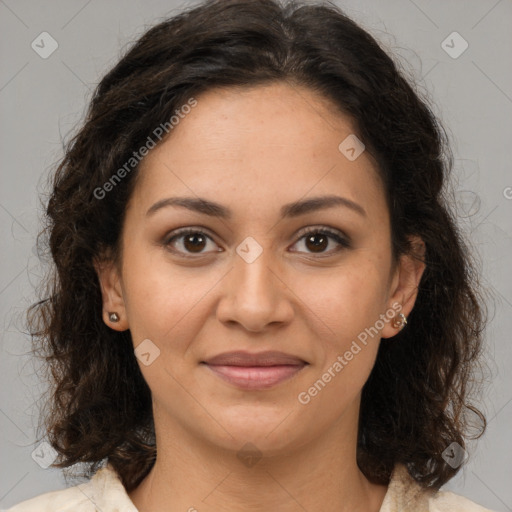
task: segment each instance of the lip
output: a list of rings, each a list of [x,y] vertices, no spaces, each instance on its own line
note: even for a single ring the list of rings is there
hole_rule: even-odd
[[[300,358],[286,353],[275,351],[267,351],[256,353],[252,353],[244,351],[233,351],[229,352],[224,352],[203,362],[209,365],[236,366],[267,366],[290,365],[302,365],[307,362]]]
[[[309,363],[295,356],[281,352],[271,351],[252,353],[240,351],[222,353],[203,362],[213,373],[224,380],[240,388],[248,390],[268,389],[294,376]]]

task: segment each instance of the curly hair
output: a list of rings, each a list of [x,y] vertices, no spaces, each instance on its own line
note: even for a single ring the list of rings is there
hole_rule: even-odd
[[[481,356],[486,315],[474,262],[446,199],[446,184],[453,165],[448,138],[427,99],[421,97],[406,75],[371,35],[330,2],[279,2],[275,0],[215,0],[196,5],[153,26],[128,48],[120,60],[97,85],[83,123],[64,147],[64,155],[53,174],[43,230],[54,263],[43,281],[44,295],[27,311],[34,351],[46,360],[51,386],[42,420],[46,436],[59,455],[54,467],[66,468],[81,462],[88,477],[104,462],[111,463],[128,491],[134,489],[149,472],[157,457],[150,391],[137,364],[129,332],[115,332],[102,321],[102,294],[93,262],[99,258],[118,258],[125,211],[136,182],[138,165],[113,184],[113,177],[160,125],[164,125],[177,109],[202,92],[219,87],[251,87],[278,82],[306,87],[331,101],[333,108],[351,119],[368,152],[378,164],[390,214],[393,257],[412,252],[410,237],[417,235],[425,242],[425,269],[407,328],[380,347],[374,367],[362,391],[356,461],[364,475],[374,483],[388,484],[395,462],[404,463],[413,477],[425,487],[438,489],[459,471],[445,462],[441,454],[453,441],[465,448],[469,432],[466,410],[477,415],[485,432],[486,417],[471,403],[470,385]]]

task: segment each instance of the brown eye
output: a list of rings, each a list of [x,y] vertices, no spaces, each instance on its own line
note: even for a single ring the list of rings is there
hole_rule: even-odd
[[[326,254],[338,252],[351,246],[349,239],[336,231],[326,228],[317,228],[315,229],[310,229],[303,233],[296,244],[303,241],[306,248],[306,252],[309,252],[313,254]],[[333,241],[334,243],[335,249],[327,251],[326,250]]]
[[[186,257],[190,254],[192,255],[196,254],[201,255],[212,251],[207,251],[203,250],[207,247],[209,240],[214,244],[213,239],[201,230],[188,228],[184,230],[176,232],[166,239],[164,245],[174,252],[182,255]]]
[[[195,252],[199,252],[204,248],[206,240],[203,234],[194,233],[192,234],[188,234],[184,236],[183,240],[183,244],[187,251]]]
[[[314,252],[322,252],[327,247],[329,242],[328,238],[325,234],[321,233],[311,234],[306,236],[305,239],[306,247]]]
[[[164,242],[164,246],[173,252],[186,257],[194,257],[194,255],[204,255],[210,252],[219,252],[223,249],[214,250],[206,250],[210,241],[212,245],[216,245],[212,238],[206,233],[199,229],[187,228],[173,233]],[[349,239],[342,234],[327,228],[317,228],[306,230],[296,243],[303,242],[306,249],[306,253],[322,255],[329,255],[332,253],[336,253],[351,246]],[[334,248],[327,250],[333,244]]]

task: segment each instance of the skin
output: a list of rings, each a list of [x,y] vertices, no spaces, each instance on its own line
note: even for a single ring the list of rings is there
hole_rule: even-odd
[[[96,265],[102,288],[105,323],[115,330],[130,330],[135,347],[148,338],[161,352],[149,365],[138,364],[152,392],[158,456],[153,470],[129,496],[141,512],[176,511],[353,511],[378,512],[388,487],[370,483],[356,465],[356,447],[361,391],[373,367],[379,344],[399,332],[389,321],[362,348],[307,404],[300,403],[297,396],[311,387],[350,348],[354,339],[398,303],[406,317],[412,310],[425,264],[407,255],[392,261],[389,216],[382,184],[371,156],[365,151],[354,162],[347,159],[337,147],[353,130],[349,118],[337,112],[326,99],[305,88],[278,83],[243,89],[213,89],[197,97],[198,104],[173,130],[170,137],[146,155],[127,211],[122,236],[122,261]],[[277,350],[300,357],[310,363],[290,379],[266,390],[246,391],[222,380],[199,362],[218,354],[233,350],[260,351]],[[164,207],[147,216],[148,209],[162,199],[179,196],[199,197],[213,200],[232,210],[231,219],[221,219],[174,206]],[[342,205],[283,219],[279,209],[286,203],[333,194],[349,199],[364,208],[364,215]],[[331,238],[317,250],[300,229],[330,227],[349,236],[352,245],[347,249]],[[198,249],[183,236],[166,246],[170,234],[183,227],[201,228],[210,238],[200,239]],[[250,235],[263,250],[259,257],[248,264],[235,250]],[[248,442],[258,450],[262,458],[250,465],[236,457]],[[117,311],[121,321],[112,324],[107,312]],[[422,240],[414,240],[421,254]]]

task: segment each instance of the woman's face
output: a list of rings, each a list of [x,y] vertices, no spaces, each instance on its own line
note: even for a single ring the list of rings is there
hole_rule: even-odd
[[[381,337],[391,337],[399,331],[389,321],[401,311],[408,315],[413,303],[422,268],[407,258],[392,266],[389,217],[382,184],[368,153],[355,143],[351,123],[310,90],[281,83],[240,90],[213,90],[196,97],[197,105],[174,126],[170,138],[150,151],[141,164],[140,177],[128,206],[122,237],[122,262],[119,273],[115,266],[100,271],[106,311],[117,311],[122,320],[110,327],[130,330],[142,373],[151,390],[157,431],[166,428],[231,449],[239,449],[249,442],[268,454],[308,444],[336,425],[356,425],[361,390],[373,367]],[[273,350],[289,356],[283,359],[271,356],[249,361],[243,357]],[[215,363],[212,358],[233,351],[242,351],[241,357],[228,357]],[[186,227],[192,234],[178,233]]]

